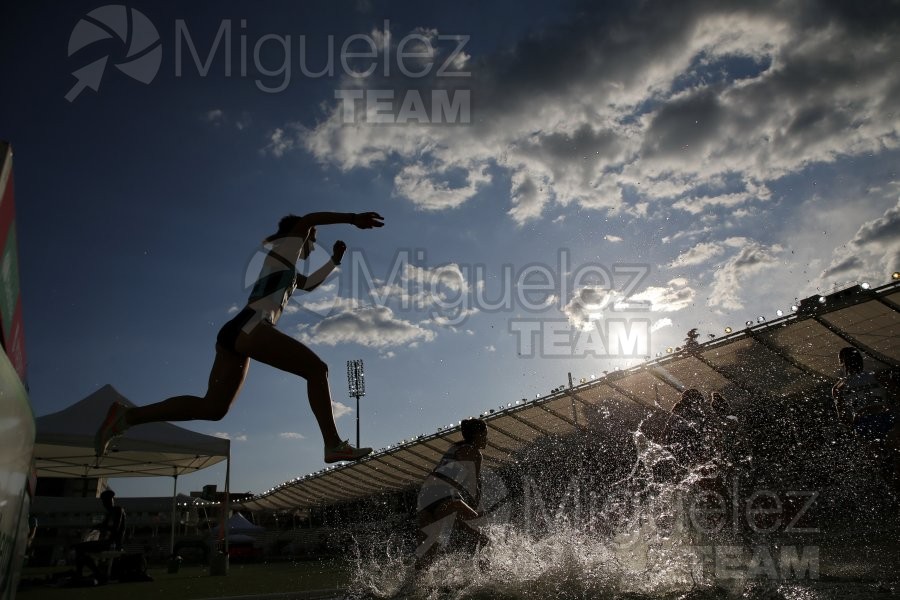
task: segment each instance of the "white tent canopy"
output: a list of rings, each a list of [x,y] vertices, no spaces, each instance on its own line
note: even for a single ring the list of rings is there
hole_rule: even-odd
[[[38,477],[108,477],[171,476],[173,480],[172,521],[170,547],[174,551],[177,476],[192,473],[230,458],[230,440],[198,433],[167,423],[150,423],[131,428],[122,436],[112,441],[108,454],[97,463],[93,444],[94,436],[111,403],[117,401],[127,406],[135,406],[110,385],[105,385],[94,393],[64,410],[40,417],[35,421],[36,431],[34,454],[35,471]],[[230,469],[226,468],[226,499],[229,488]]]
[[[135,406],[110,385],[105,385],[94,393],[64,410],[37,418],[34,452],[35,468],[39,477],[98,477],[175,476],[191,473],[218,463],[229,458],[230,440],[198,433],[167,423],[149,423],[129,429],[123,436],[112,441],[110,450],[97,467],[93,447],[94,435],[112,401],[118,401],[128,406]]]

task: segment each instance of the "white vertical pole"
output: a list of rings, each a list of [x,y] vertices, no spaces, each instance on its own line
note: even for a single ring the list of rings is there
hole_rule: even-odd
[[[176,466],[173,476],[173,497],[172,504],[171,525],[170,548],[170,557],[174,555],[175,530],[177,495],[177,468]]]
[[[225,509],[224,522],[221,527],[224,527],[224,541],[226,560],[228,556],[229,544],[229,539],[228,522],[230,518],[230,442],[226,466],[225,495]]]

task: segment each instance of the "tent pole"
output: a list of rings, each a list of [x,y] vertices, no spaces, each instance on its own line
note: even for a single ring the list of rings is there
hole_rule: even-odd
[[[171,525],[170,548],[170,556],[174,556],[175,534],[175,530],[177,495],[177,479],[178,475],[176,470],[173,475],[173,497],[172,504]]]
[[[224,521],[222,525],[224,529],[224,544],[226,557],[228,556],[229,548],[229,529],[228,525],[230,517],[230,510],[229,506],[230,500],[230,442],[226,463],[225,495],[225,510]]]

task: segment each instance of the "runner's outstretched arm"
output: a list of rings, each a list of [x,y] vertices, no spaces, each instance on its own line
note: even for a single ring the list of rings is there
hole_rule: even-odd
[[[361,229],[368,229],[383,226],[383,217],[376,212],[356,213],[318,212],[304,215],[298,224],[297,229],[301,228],[305,231],[312,227],[321,225],[344,224],[351,224]]]

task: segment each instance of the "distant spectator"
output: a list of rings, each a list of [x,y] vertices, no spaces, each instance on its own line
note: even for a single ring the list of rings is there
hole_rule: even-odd
[[[34,514],[30,514],[28,518],[28,530],[24,555],[24,560],[23,564],[27,565],[33,554],[33,544],[36,534],[38,526],[38,519]]]
[[[104,519],[99,528],[99,539],[92,541],[86,541],[75,545],[76,561],[76,577],[82,578],[85,565],[91,570],[95,579],[102,580],[103,578],[99,572],[97,566],[89,554],[110,550],[120,549],[124,538],[126,518],[124,509],[115,503],[115,491],[108,489],[100,494],[100,499],[106,512]]]
[[[29,530],[26,545],[26,552],[30,551],[34,540],[36,536],[37,529],[39,524],[37,517],[33,514],[29,514],[28,525]]]
[[[684,350],[688,352],[696,352],[700,348],[701,344],[697,341],[700,335],[698,329],[694,328],[687,332],[684,342]]]

